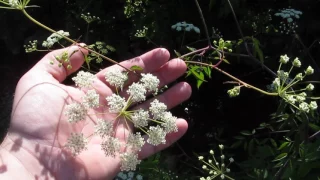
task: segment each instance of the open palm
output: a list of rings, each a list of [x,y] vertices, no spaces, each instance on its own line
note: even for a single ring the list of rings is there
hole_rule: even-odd
[[[63,113],[65,106],[75,100],[80,100],[84,92],[73,86],[67,86],[60,83],[70,74],[78,70],[84,62],[83,53],[88,53],[83,49],[79,50],[79,46],[74,46],[55,51],[48,54],[21,78],[16,88],[11,123],[8,134],[2,146],[9,150],[23,165],[30,174],[31,178],[80,179],[111,179],[120,171],[120,158],[107,157],[101,149],[100,144],[102,139],[93,135],[95,122],[99,117],[96,115],[89,115],[85,121],[73,124],[69,123]],[[179,59],[175,59],[168,61],[170,57],[169,53],[164,49],[156,49],[139,57],[120,63],[125,67],[129,68],[134,65],[142,67],[144,73],[151,73],[159,78],[161,87],[173,81],[184,73],[186,69],[185,63]],[[157,98],[171,108],[186,100],[191,94],[190,86],[186,83],[179,83],[157,97]],[[160,145],[155,147],[146,143],[139,154],[140,159],[147,157],[169,146],[183,135],[187,129],[187,125],[186,121],[178,118],[177,122],[178,132],[167,135],[166,140],[167,144]],[[73,157],[64,147],[71,132],[82,132],[86,137],[90,136],[87,150],[81,153],[77,157]],[[102,70],[96,74],[96,78],[92,86],[100,95],[101,103],[104,103],[105,98],[113,93],[113,89],[105,82],[104,75],[109,68],[119,68],[119,66],[115,65]],[[67,50],[70,54],[75,52],[70,59],[72,66],[72,70],[66,70],[66,68],[48,64],[51,60],[55,61],[54,56],[58,55]],[[122,141],[126,141],[125,131],[129,131],[126,126],[118,125],[116,131],[116,137]],[[102,118],[108,117],[113,115],[103,113]],[[144,102],[141,106],[148,106],[148,102]],[[33,157],[26,160],[24,159],[27,157]],[[128,77],[132,80],[136,77]],[[22,154],[27,154],[32,156],[25,156]]]

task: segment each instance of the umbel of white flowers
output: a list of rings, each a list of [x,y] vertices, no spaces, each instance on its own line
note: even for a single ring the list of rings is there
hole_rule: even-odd
[[[166,144],[165,138],[168,133],[177,132],[176,119],[178,119],[167,110],[167,106],[156,98],[152,101],[147,109],[137,108],[139,109],[129,109],[134,105],[146,101],[148,94],[157,94],[160,81],[157,77],[151,74],[141,74],[141,78],[138,82],[134,82],[125,90],[125,82],[128,82],[128,73],[117,69],[111,69],[105,73],[105,79],[110,85],[115,87],[116,92],[106,97],[101,97],[96,91],[92,85],[96,78],[94,75],[88,72],[80,71],[76,76],[72,78],[78,88],[87,88],[86,94],[82,98],[82,102],[74,102],[66,106],[65,115],[70,123],[77,123],[86,120],[88,113],[97,110],[106,109],[102,114],[99,110],[99,115],[108,114],[114,114],[114,119],[109,119],[100,118],[96,120],[94,135],[98,136],[102,139],[101,148],[104,152],[106,156],[115,157],[119,156],[121,160],[121,171],[135,171],[136,165],[141,162],[138,158],[138,153],[146,143],[156,146],[160,144]],[[75,132],[71,134],[65,147],[69,149],[75,156],[88,148],[85,147],[90,140],[81,133]],[[120,123],[126,125],[128,129],[132,129],[128,126],[133,126],[135,130],[129,133],[125,142],[120,141],[116,136],[115,130]],[[108,104],[100,104],[100,98],[105,98]],[[148,135],[146,141],[142,134]]]

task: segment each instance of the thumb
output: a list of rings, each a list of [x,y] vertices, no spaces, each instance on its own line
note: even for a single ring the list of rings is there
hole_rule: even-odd
[[[84,56],[88,54],[87,50],[83,48],[81,48],[85,46],[84,44],[78,44],[80,45],[75,45],[65,48],[53,51],[44,56],[30,71],[35,71],[39,72],[39,71],[50,75],[52,81],[58,81],[59,83],[66,79],[67,76],[73,73],[79,69],[82,65],[84,61]]]

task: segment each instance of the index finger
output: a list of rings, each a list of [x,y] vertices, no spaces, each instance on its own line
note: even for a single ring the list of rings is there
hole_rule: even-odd
[[[129,69],[133,66],[138,66],[142,68],[143,68],[142,73],[149,73],[157,70],[162,66],[169,60],[170,56],[169,52],[166,49],[162,48],[157,48],[142,55],[138,57],[128,60],[121,62],[120,64],[125,67]],[[105,77],[105,73],[111,69],[117,68],[118,69],[124,70],[125,69],[118,65],[114,65],[99,71],[96,75],[98,79],[107,84]],[[132,81],[136,81],[138,79],[137,75],[136,77],[133,76],[128,79],[132,82]]]

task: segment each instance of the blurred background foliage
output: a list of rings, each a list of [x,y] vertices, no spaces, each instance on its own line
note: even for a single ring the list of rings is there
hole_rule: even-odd
[[[228,149],[229,155],[234,157],[239,164],[230,168],[240,177],[250,174],[252,179],[273,179],[275,174],[279,172],[277,179],[287,179],[291,177],[313,179],[319,176],[319,172],[312,170],[320,167],[319,163],[313,163],[320,158],[319,152],[320,142],[318,138],[310,144],[300,147],[305,150],[300,153],[300,157],[292,157],[291,168],[276,167],[272,160],[278,154],[280,155],[275,162],[289,163],[280,161],[285,158],[282,150],[289,147],[291,140],[281,141],[282,135],[255,136],[253,132],[262,123],[267,123],[277,118],[277,114],[270,115],[278,110],[279,99],[267,97],[248,89],[243,89],[239,97],[230,99],[226,92],[231,86],[224,83],[230,80],[220,73],[213,70],[211,77],[198,89],[196,85],[196,80],[191,77],[178,79],[188,81],[193,87],[193,94],[190,100],[173,110],[176,115],[185,118],[189,123],[189,129],[186,135],[176,144],[162,153],[159,161],[168,169],[185,178],[199,178],[203,172],[195,154],[207,153],[209,149],[216,149],[218,144],[225,144]],[[44,24],[56,30],[62,30],[70,32],[72,38],[90,45],[100,41],[116,50],[108,52],[108,56],[119,61],[132,58],[156,47],[163,47],[168,49],[174,59],[176,50],[182,54],[188,52],[187,46],[195,48],[200,48],[208,46],[199,13],[193,0],[119,0],[115,1],[95,0],[32,0],[31,4],[39,5],[40,8],[26,9],[31,15]],[[227,56],[229,64],[223,63],[220,68],[248,83],[263,89],[274,80],[273,75],[263,69],[261,63],[273,70],[277,70],[279,56],[287,53],[289,57],[299,57],[302,61],[303,66],[312,65],[316,71],[311,80],[319,80],[320,36],[320,0],[230,0],[248,46],[249,50],[258,61],[247,57]],[[11,107],[15,86],[21,76],[45,54],[37,53],[26,54],[23,45],[36,38],[40,43],[51,34],[29,21],[19,12],[0,9],[0,42],[1,60],[0,69],[1,77],[0,130],[2,138],[8,126],[10,118]],[[222,37],[237,44],[233,53],[248,54],[241,37],[231,10],[226,0],[199,0],[212,41]],[[296,33],[280,33],[279,25],[283,20],[273,14],[284,8],[293,8],[304,13],[297,22]],[[191,23],[200,29],[202,33],[190,32],[177,32],[170,27],[178,22],[184,22]],[[87,14],[101,18],[88,24],[80,15]],[[302,156],[312,156],[312,163],[306,169],[305,160],[301,160]]]

